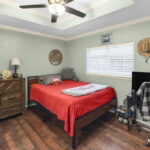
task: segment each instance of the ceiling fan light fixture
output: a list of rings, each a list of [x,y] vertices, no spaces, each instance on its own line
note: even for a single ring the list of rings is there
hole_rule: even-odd
[[[63,14],[65,11],[65,7],[63,5],[57,4],[51,4],[50,6],[49,4],[49,8],[48,6],[50,13],[51,13],[55,15],[59,15],[58,16]]]
[[[61,2],[63,0],[48,0],[48,3],[51,4],[56,4]]]

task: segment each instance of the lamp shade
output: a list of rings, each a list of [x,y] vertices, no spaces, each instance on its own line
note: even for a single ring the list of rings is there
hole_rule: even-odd
[[[11,65],[18,65],[18,67],[21,63],[20,64],[20,59],[18,58],[13,58],[11,61]]]

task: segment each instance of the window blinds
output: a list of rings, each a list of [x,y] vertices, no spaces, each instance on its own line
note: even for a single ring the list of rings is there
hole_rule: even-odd
[[[132,72],[134,69],[134,43],[125,43],[123,44],[111,45],[100,47],[87,49],[87,73],[90,74],[96,74],[113,76],[120,77],[131,77],[132,73]]]

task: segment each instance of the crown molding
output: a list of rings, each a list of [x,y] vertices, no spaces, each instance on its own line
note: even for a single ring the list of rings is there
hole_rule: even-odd
[[[84,37],[96,34],[102,32],[104,32],[115,29],[128,26],[144,22],[149,21],[150,21],[150,16],[148,16],[138,19],[122,23],[111,26],[110,26],[103,28],[93,31],[82,34],[68,38],[65,39],[68,41],[81,38]]]
[[[56,39],[66,41],[63,37],[56,36],[52,35],[43,34],[41,33],[28,30],[14,27],[9,26],[0,24],[0,29],[3,29],[12,31],[24,33],[34,35],[43,37],[48,38]]]
[[[111,30],[113,30],[119,28],[128,26],[136,24],[145,22],[150,21],[150,16],[148,16],[138,19],[130,21],[115,25],[104,28],[102,28],[98,30],[96,30],[82,34],[75,36],[74,36],[67,38],[58,36],[43,34],[41,33],[28,30],[14,27],[6,25],[4,25],[0,24],[0,29],[10,30],[12,31],[24,33],[34,35],[43,37],[48,38],[56,39],[65,41],[69,41],[81,38],[92,35],[97,34],[101,32],[105,32]]]

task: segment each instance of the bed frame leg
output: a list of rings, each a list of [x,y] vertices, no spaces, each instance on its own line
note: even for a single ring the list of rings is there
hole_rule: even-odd
[[[75,134],[72,138],[72,149],[75,149],[76,147],[76,138]]]
[[[75,119],[74,128],[74,136],[72,136],[72,149],[75,149],[76,147],[76,121]]]

